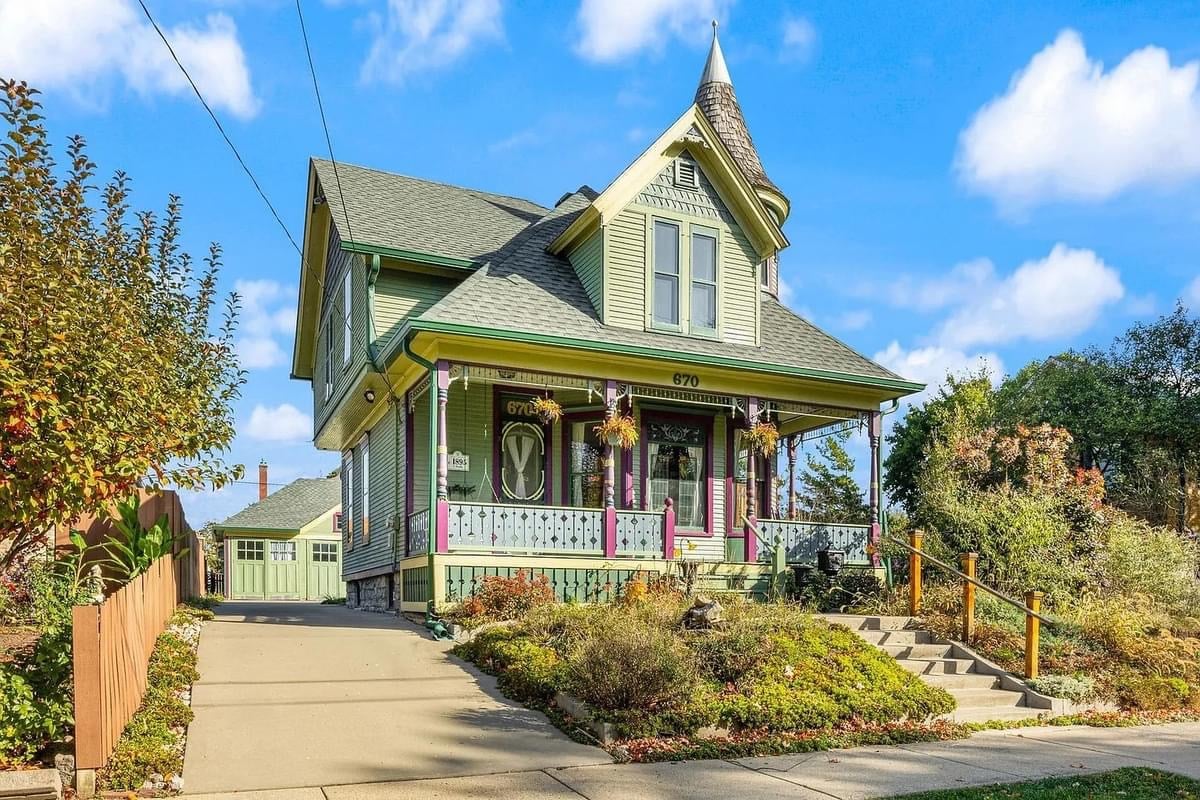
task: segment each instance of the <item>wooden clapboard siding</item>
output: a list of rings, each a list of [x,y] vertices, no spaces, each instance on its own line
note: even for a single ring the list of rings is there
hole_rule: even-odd
[[[646,215],[639,210],[625,209],[606,226],[605,257],[604,321],[606,325],[640,330],[645,328],[647,250]]]
[[[327,265],[317,342],[315,368],[312,382],[315,416],[315,430],[319,430],[336,408],[366,362],[366,299],[365,292],[366,270],[362,255],[347,253],[341,249],[341,241],[335,224],[330,231],[327,254]],[[331,327],[333,332],[332,386],[326,398],[325,356],[327,345],[327,331]],[[346,325],[342,281],[347,269],[351,272],[351,297],[350,324]],[[343,343],[346,336],[351,336],[351,356],[348,364],[343,361]]]
[[[147,666],[157,638],[166,627],[181,596],[175,558],[165,557],[155,562],[147,571],[113,593],[100,605],[78,606],[73,609],[72,621],[76,764],[77,769],[98,769],[106,763],[127,724],[140,705],[146,690]]]
[[[735,224],[726,224],[720,233],[720,258],[719,273],[721,300],[719,304],[722,338],[728,342],[753,346],[758,344],[759,307],[760,291],[758,286],[757,255],[741,228]]]
[[[361,441],[354,445],[354,484],[349,505],[343,505],[343,509],[349,509],[349,515],[344,518],[345,524],[352,525],[353,546],[345,550],[342,567],[343,575],[357,575],[370,571],[385,571],[390,568],[397,554],[393,552],[393,541],[404,542],[403,538],[396,540],[393,536],[393,519],[397,511],[397,468],[395,457],[398,440],[403,453],[404,441],[403,411],[398,405],[388,409],[369,432],[369,477],[363,468]],[[368,482],[369,502],[367,522],[370,535],[363,535],[364,513],[362,498],[363,480]],[[400,513],[403,509],[404,475],[400,473]]]
[[[603,279],[604,233],[602,229],[598,229],[587,239],[567,255],[598,315],[603,319]]]
[[[407,318],[419,315],[445,296],[460,281],[456,279],[407,270],[383,269],[378,278],[375,288],[374,322],[379,352],[386,351],[399,328]]]

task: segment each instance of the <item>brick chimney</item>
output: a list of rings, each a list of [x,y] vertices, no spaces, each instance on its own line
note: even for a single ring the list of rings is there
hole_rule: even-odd
[[[268,495],[268,465],[265,461],[260,461],[258,481],[259,487],[259,501],[264,500]]]

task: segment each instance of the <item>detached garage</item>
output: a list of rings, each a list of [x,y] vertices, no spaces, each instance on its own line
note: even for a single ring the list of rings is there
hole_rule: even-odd
[[[237,514],[214,526],[214,532],[222,543],[226,594],[229,599],[273,599],[314,600],[345,596],[345,585],[341,578],[340,503],[340,478],[300,479],[265,497]]]

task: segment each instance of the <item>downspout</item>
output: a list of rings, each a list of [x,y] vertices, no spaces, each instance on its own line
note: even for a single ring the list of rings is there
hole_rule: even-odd
[[[435,585],[435,573],[434,556],[436,548],[436,506],[434,498],[435,486],[431,479],[430,486],[429,509],[430,521],[427,527],[427,555],[429,595],[426,616],[426,627],[430,626],[433,620]],[[401,341],[404,354],[414,362],[428,371],[430,379],[430,392],[436,396],[436,364],[425,359],[413,351],[411,344],[411,332],[404,335]],[[431,447],[436,438],[436,414],[431,407],[430,416],[430,435]]]

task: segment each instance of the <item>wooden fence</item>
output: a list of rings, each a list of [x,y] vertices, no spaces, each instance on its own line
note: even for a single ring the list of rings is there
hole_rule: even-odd
[[[157,638],[166,627],[179,601],[199,592],[179,579],[202,580],[202,553],[198,562],[196,551],[190,551],[184,558],[176,559],[168,556],[159,559],[144,573],[112,593],[100,605],[78,606],[73,609],[73,653],[76,769],[94,771],[105,764],[128,722],[140,705],[146,690],[148,663]]]

